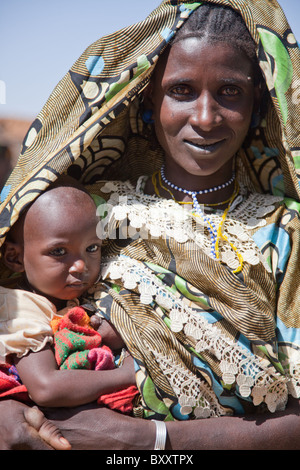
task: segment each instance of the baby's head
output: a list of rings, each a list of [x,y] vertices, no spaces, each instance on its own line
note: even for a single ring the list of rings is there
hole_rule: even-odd
[[[101,250],[101,240],[97,237],[96,230],[99,219],[96,213],[96,206],[93,200],[83,186],[73,179],[66,177],[62,177],[46,191],[35,200],[12,228],[3,248],[3,258],[6,265],[15,272],[23,272],[30,287],[36,292],[45,296],[58,305],[57,300],[69,300],[80,296],[90,288],[97,280],[100,272]]]

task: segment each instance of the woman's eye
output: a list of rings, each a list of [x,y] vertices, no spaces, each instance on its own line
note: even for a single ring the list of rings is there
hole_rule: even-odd
[[[87,249],[87,253],[88,252],[92,253],[97,252],[100,247],[96,244],[92,244],[94,245],[90,245]]]
[[[222,94],[228,96],[236,96],[240,94],[239,89],[235,87],[231,86],[229,86],[222,89]]]
[[[63,256],[67,253],[66,252],[65,248],[56,248],[52,250],[51,249],[50,254],[51,256],[55,256],[58,257]]]
[[[185,85],[179,85],[171,88],[169,92],[170,94],[179,97],[183,97],[190,96],[192,93],[190,87],[189,87]]]

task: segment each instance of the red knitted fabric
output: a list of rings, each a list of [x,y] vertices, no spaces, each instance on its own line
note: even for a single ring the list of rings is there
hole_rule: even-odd
[[[99,370],[111,370],[115,368],[114,362],[114,358],[112,352],[109,347],[108,347],[104,345],[100,348],[95,348],[91,350],[88,354],[88,359],[91,365],[91,368],[98,371]]]
[[[118,410],[124,413],[130,413],[133,407],[132,403],[133,399],[138,393],[138,389],[134,386],[131,386],[126,389],[113,393],[105,395],[100,396],[97,402],[100,405],[104,405],[114,410]]]
[[[12,397],[13,398],[19,400],[23,402],[29,402],[31,401],[28,394],[26,387],[22,385],[17,375],[14,371],[14,368],[7,364],[2,364],[0,367],[0,399]]]

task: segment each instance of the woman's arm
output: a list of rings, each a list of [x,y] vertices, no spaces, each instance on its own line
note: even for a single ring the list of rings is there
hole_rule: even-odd
[[[300,428],[299,401],[292,400],[286,411],[266,415],[246,417],[224,417],[180,422],[167,422],[168,435],[166,450],[300,450]],[[122,415],[109,409],[90,406],[73,409],[51,409],[46,412],[47,417],[60,427],[63,433],[71,443],[73,449],[98,450],[154,450],[156,430],[153,422]]]
[[[135,384],[135,378],[133,360],[130,356],[126,358],[122,367],[111,370],[94,371],[77,369],[59,370],[57,366],[55,358],[50,346],[48,346],[41,351],[29,354],[15,361],[19,375],[22,381],[26,386],[33,401],[40,406],[55,407],[74,407],[94,401],[101,395],[117,391],[128,386]]]
[[[207,419],[199,421],[197,429],[197,421],[187,422],[181,422],[182,426],[179,428],[176,423],[168,423],[169,449],[200,450],[300,450],[300,406],[298,400],[291,399],[289,406],[286,410],[272,414],[240,417],[226,417]]]
[[[248,450],[275,450],[300,450],[300,406],[297,400],[292,399],[286,411],[258,417],[216,418],[183,422],[167,422],[168,435],[166,450]],[[72,449],[97,450],[153,450],[154,446],[156,429],[151,421],[129,417],[108,409],[91,405],[76,408],[48,408],[44,413],[72,444]],[[46,442],[56,449],[63,449],[62,443],[57,435],[49,432],[49,423],[40,412],[37,416],[36,411],[23,404],[13,400],[0,401],[0,450],[18,449],[45,450],[50,448]],[[33,410],[36,416],[27,418]],[[64,448],[70,448],[67,444]]]

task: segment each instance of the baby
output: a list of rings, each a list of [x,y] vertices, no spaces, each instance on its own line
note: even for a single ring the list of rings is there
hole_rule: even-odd
[[[99,279],[101,255],[101,241],[96,234],[96,227],[99,222],[94,201],[85,188],[71,178],[63,177],[34,201],[13,227],[3,247],[2,253],[5,264],[15,272],[22,273],[22,282],[19,289],[9,289],[1,287],[0,316],[0,352],[6,361],[13,360],[23,384],[25,385],[32,400],[40,406],[61,407],[71,407],[95,401],[100,396],[135,386],[135,377],[133,359],[129,356],[124,359],[123,365],[112,370],[58,369],[53,348],[53,334],[50,322],[68,312],[68,301],[81,298]],[[121,349],[124,345],[122,339],[108,322],[104,321],[100,324],[94,316],[91,323],[99,329],[97,333],[106,345],[115,350]]]

